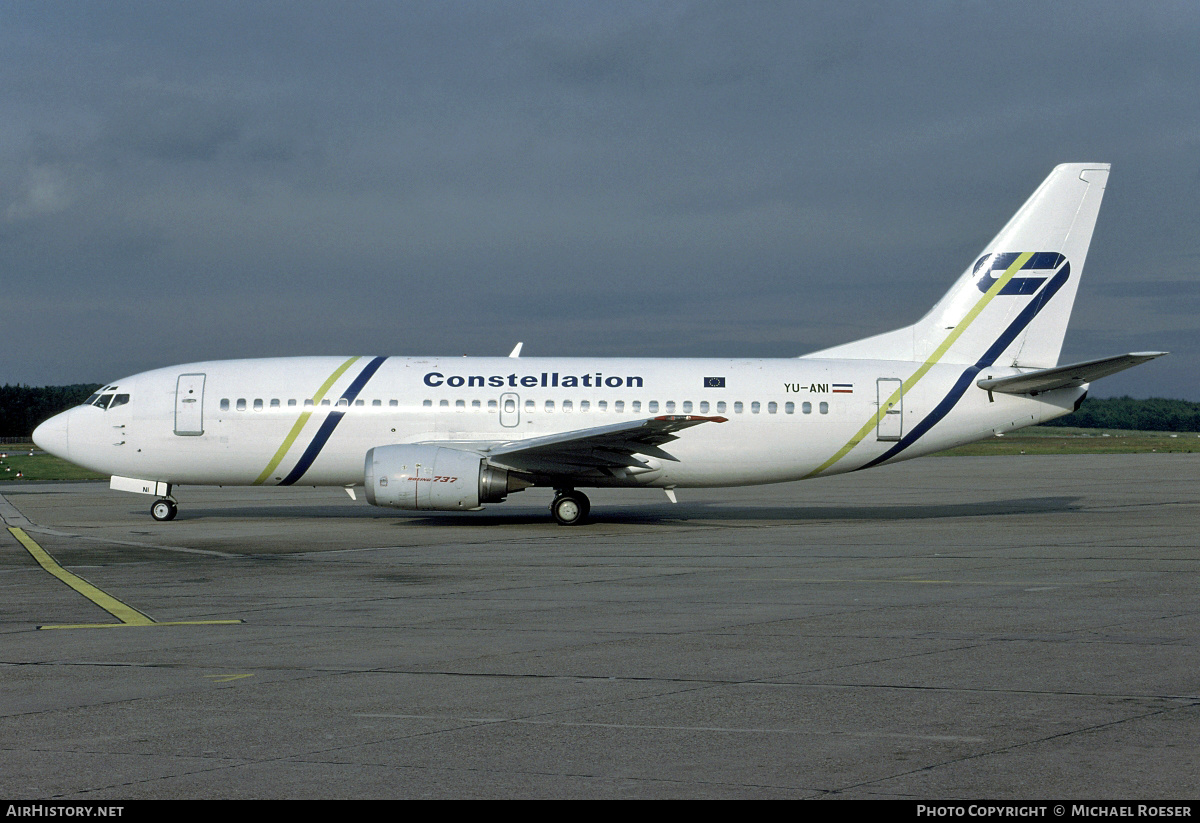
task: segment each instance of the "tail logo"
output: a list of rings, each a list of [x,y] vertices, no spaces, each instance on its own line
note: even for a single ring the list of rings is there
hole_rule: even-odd
[[[1021,268],[1020,272],[1037,272],[1038,276],[1013,276],[997,294],[1003,295],[1034,295],[1058,269],[1069,273],[1069,264],[1064,255],[1056,252],[1039,252],[1033,254]],[[983,255],[974,266],[974,274],[982,274],[976,284],[981,292],[986,293],[1021,254],[1020,251]]]

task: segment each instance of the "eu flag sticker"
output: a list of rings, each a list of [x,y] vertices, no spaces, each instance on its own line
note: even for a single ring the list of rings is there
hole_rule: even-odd
[[[704,388],[725,388],[726,384],[726,377],[704,377]]]

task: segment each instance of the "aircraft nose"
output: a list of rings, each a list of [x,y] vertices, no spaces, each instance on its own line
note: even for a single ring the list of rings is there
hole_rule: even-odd
[[[70,411],[56,415],[37,426],[32,434],[33,441],[41,449],[60,458],[69,459],[69,423]]]

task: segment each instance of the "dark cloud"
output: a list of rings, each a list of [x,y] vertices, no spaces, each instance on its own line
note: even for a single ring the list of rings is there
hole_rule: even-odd
[[[1056,163],[1083,160],[1112,161],[1114,170],[1063,357],[1080,359],[1134,349],[1172,348],[1174,356],[1096,385],[1200,399],[1192,374],[1200,338],[1196,311],[1200,132],[1194,114],[1200,83],[1200,12],[1193,3],[828,4],[824,3],[124,3],[109,4],[8,4],[0,8],[0,84],[0,263],[8,293],[37,315],[0,358],[3,379],[39,383],[106,380],[140,369],[199,358],[352,351],[505,353],[520,338],[530,354],[791,356],[905,324],[921,316]]]

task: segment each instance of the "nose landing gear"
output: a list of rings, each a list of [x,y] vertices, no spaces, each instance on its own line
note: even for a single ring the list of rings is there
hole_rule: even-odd
[[[174,519],[178,512],[178,508],[177,504],[174,500],[167,498],[162,498],[155,501],[152,505],[150,511],[152,518],[157,521],[169,521]]]

